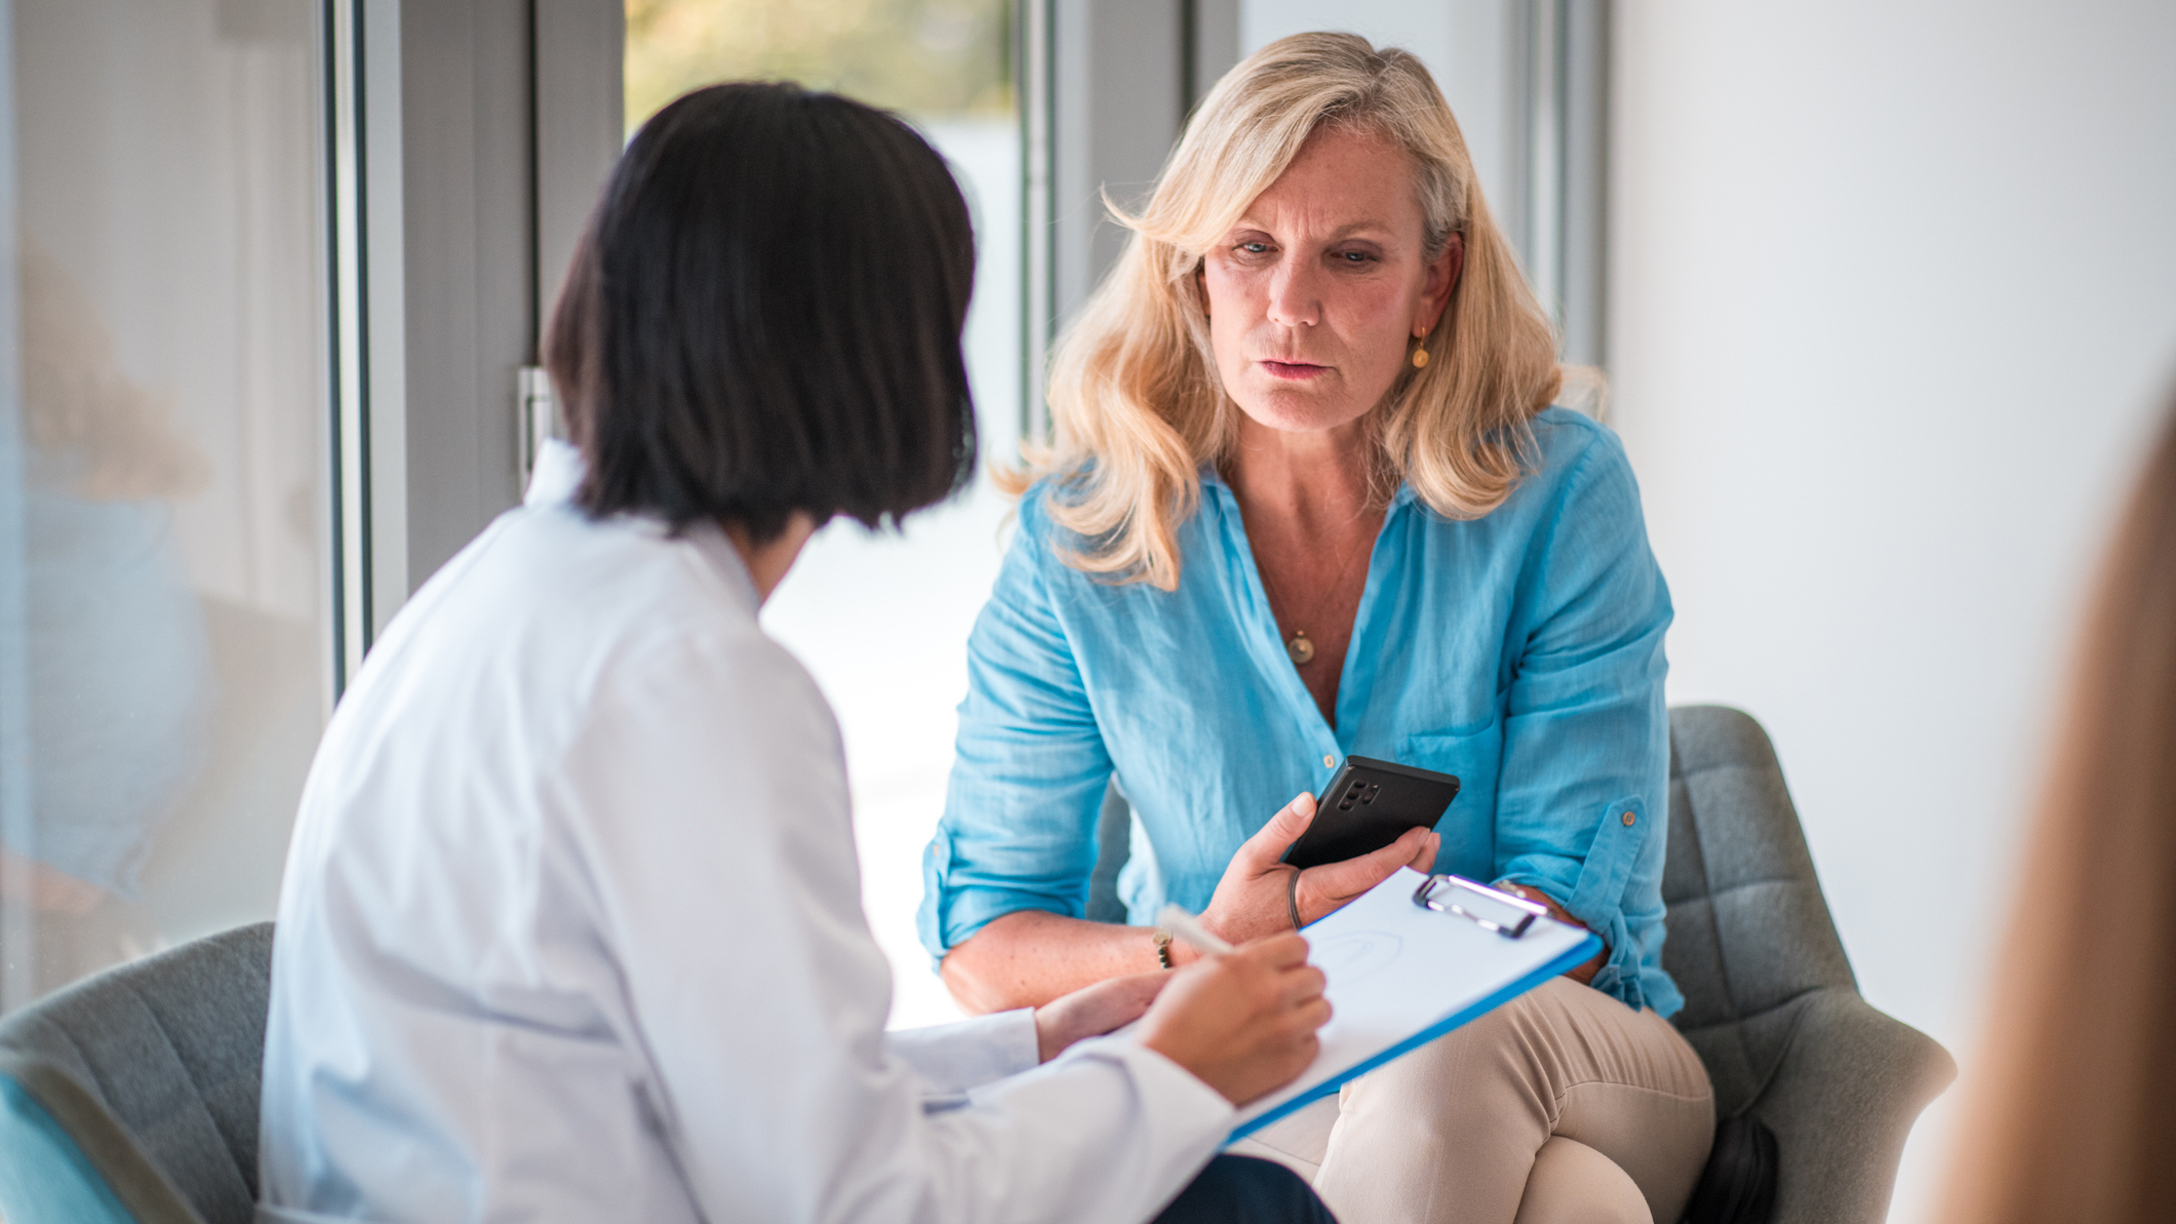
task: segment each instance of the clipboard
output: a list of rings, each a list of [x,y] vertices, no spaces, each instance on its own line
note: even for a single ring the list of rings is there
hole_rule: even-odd
[[[1245,1106],[1227,1141],[1237,1140],[1337,1091],[1346,1082],[1391,1061],[1592,958],[1603,946],[1594,933],[1551,919],[1544,907],[1473,881],[1402,868],[1367,893],[1302,929],[1311,946],[1310,960],[1326,974],[1325,994],[1334,1012],[1319,1034],[1321,1045],[1315,1061],[1294,1082]]]

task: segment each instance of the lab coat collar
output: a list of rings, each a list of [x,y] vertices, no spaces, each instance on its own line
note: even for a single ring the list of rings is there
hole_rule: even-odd
[[[563,439],[548,439],[538,451],[524,500],[524,506],[535,510],[569,504],[586,473],[586,464],[579,449]],[[681,537],[694,546],[751,612],[760,607],[761,599],[743,558],[716,524],[706,521],[688,525]],[[665,536],[670,529],[661,521],[643,518],[634,520],[644,532]]]
[[[540,448],[533,464],[530,481],[524,497],[524,506],[535,507],[562,504],[571,500],[582,480],[586,470],[580,451],[571,443],[561,439],[547,439]]]
[[[695,547],[752,614],[760,609],[762,598],[742,556],[716,523],[707,520],[688,525],[682,537]]]

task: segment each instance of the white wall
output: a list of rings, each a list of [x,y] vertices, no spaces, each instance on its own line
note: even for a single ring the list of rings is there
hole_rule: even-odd
[[[2176,376],[2176,6],[2160,1],[1841,0],[1816,6],[1644,1],[1618,6],[1610,325],[1614,415],[1641,476],[1652,538],[1676,597],[1671,700],[1730,702],[1761,718],[1776,740],[1841,932],[1868,998],[1969,1058],[2015,870],[2018,841],[2085,581],[2151,424]],[[1917,1219],[1939,1170],[1948,1109],[1939,1108],[1909,1151],[1894,1218]]]

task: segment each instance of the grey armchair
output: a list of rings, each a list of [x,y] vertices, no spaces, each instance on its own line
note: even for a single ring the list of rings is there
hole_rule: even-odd
[[[1884,1218],[1905,1139],[1921,1110],[1955,1078],[1955,1065],[1938,1043],[1869,1006],[1861,996],[1827,908],[1772,745],[1752,717],[1725,707],[1681,707],[1671,711],[1670,827],[1663,895],[1668,909],[1664,962],[1688,1000],[1675,1021],[1709,1069],[1721,1115],[1757,1117],[1778,1135],[1780,1167],[1774,1224],[1875,1224]],[[1107,792],[1099,827],[1099,859],[1091,881],[1087,915],[1095,921],[1124,922],[1115,881],[1129,850],[1130,809],[1114,786]]]
[[[1780,1163],[1774,1224],[1877,1224],[1885,1217],[1905,1139],[1920,1111],[1955,1078],[1955,1063],[1935,1041],[1871,1007],[1860,995],[1825,901],[1772,745],[1758,723],[1741,711],[1720,707],[1684,707],[1671,710],[1670,826],[1664,887],[1668,931],[1663,961],[1687,999],[1674,1021],[1710,1070],[1720,1116],[1751,1115],[1776,1132]]]
[[[225,932],[92,977],[0,1020],[0,1130],[11,1159],[0,1173],[0,1210],[10,1224],[89,1221],[143,1224],[249,1224],[254,1214],[259,1094],[269,995],[271,923]]]

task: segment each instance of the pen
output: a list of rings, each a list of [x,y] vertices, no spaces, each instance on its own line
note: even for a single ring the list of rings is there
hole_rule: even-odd
[[[1233,946],[1205,930],[1196,917],[1175,903],[1166,903],[1158,915],[1158,923],[1204,954],[1231,952]]]

